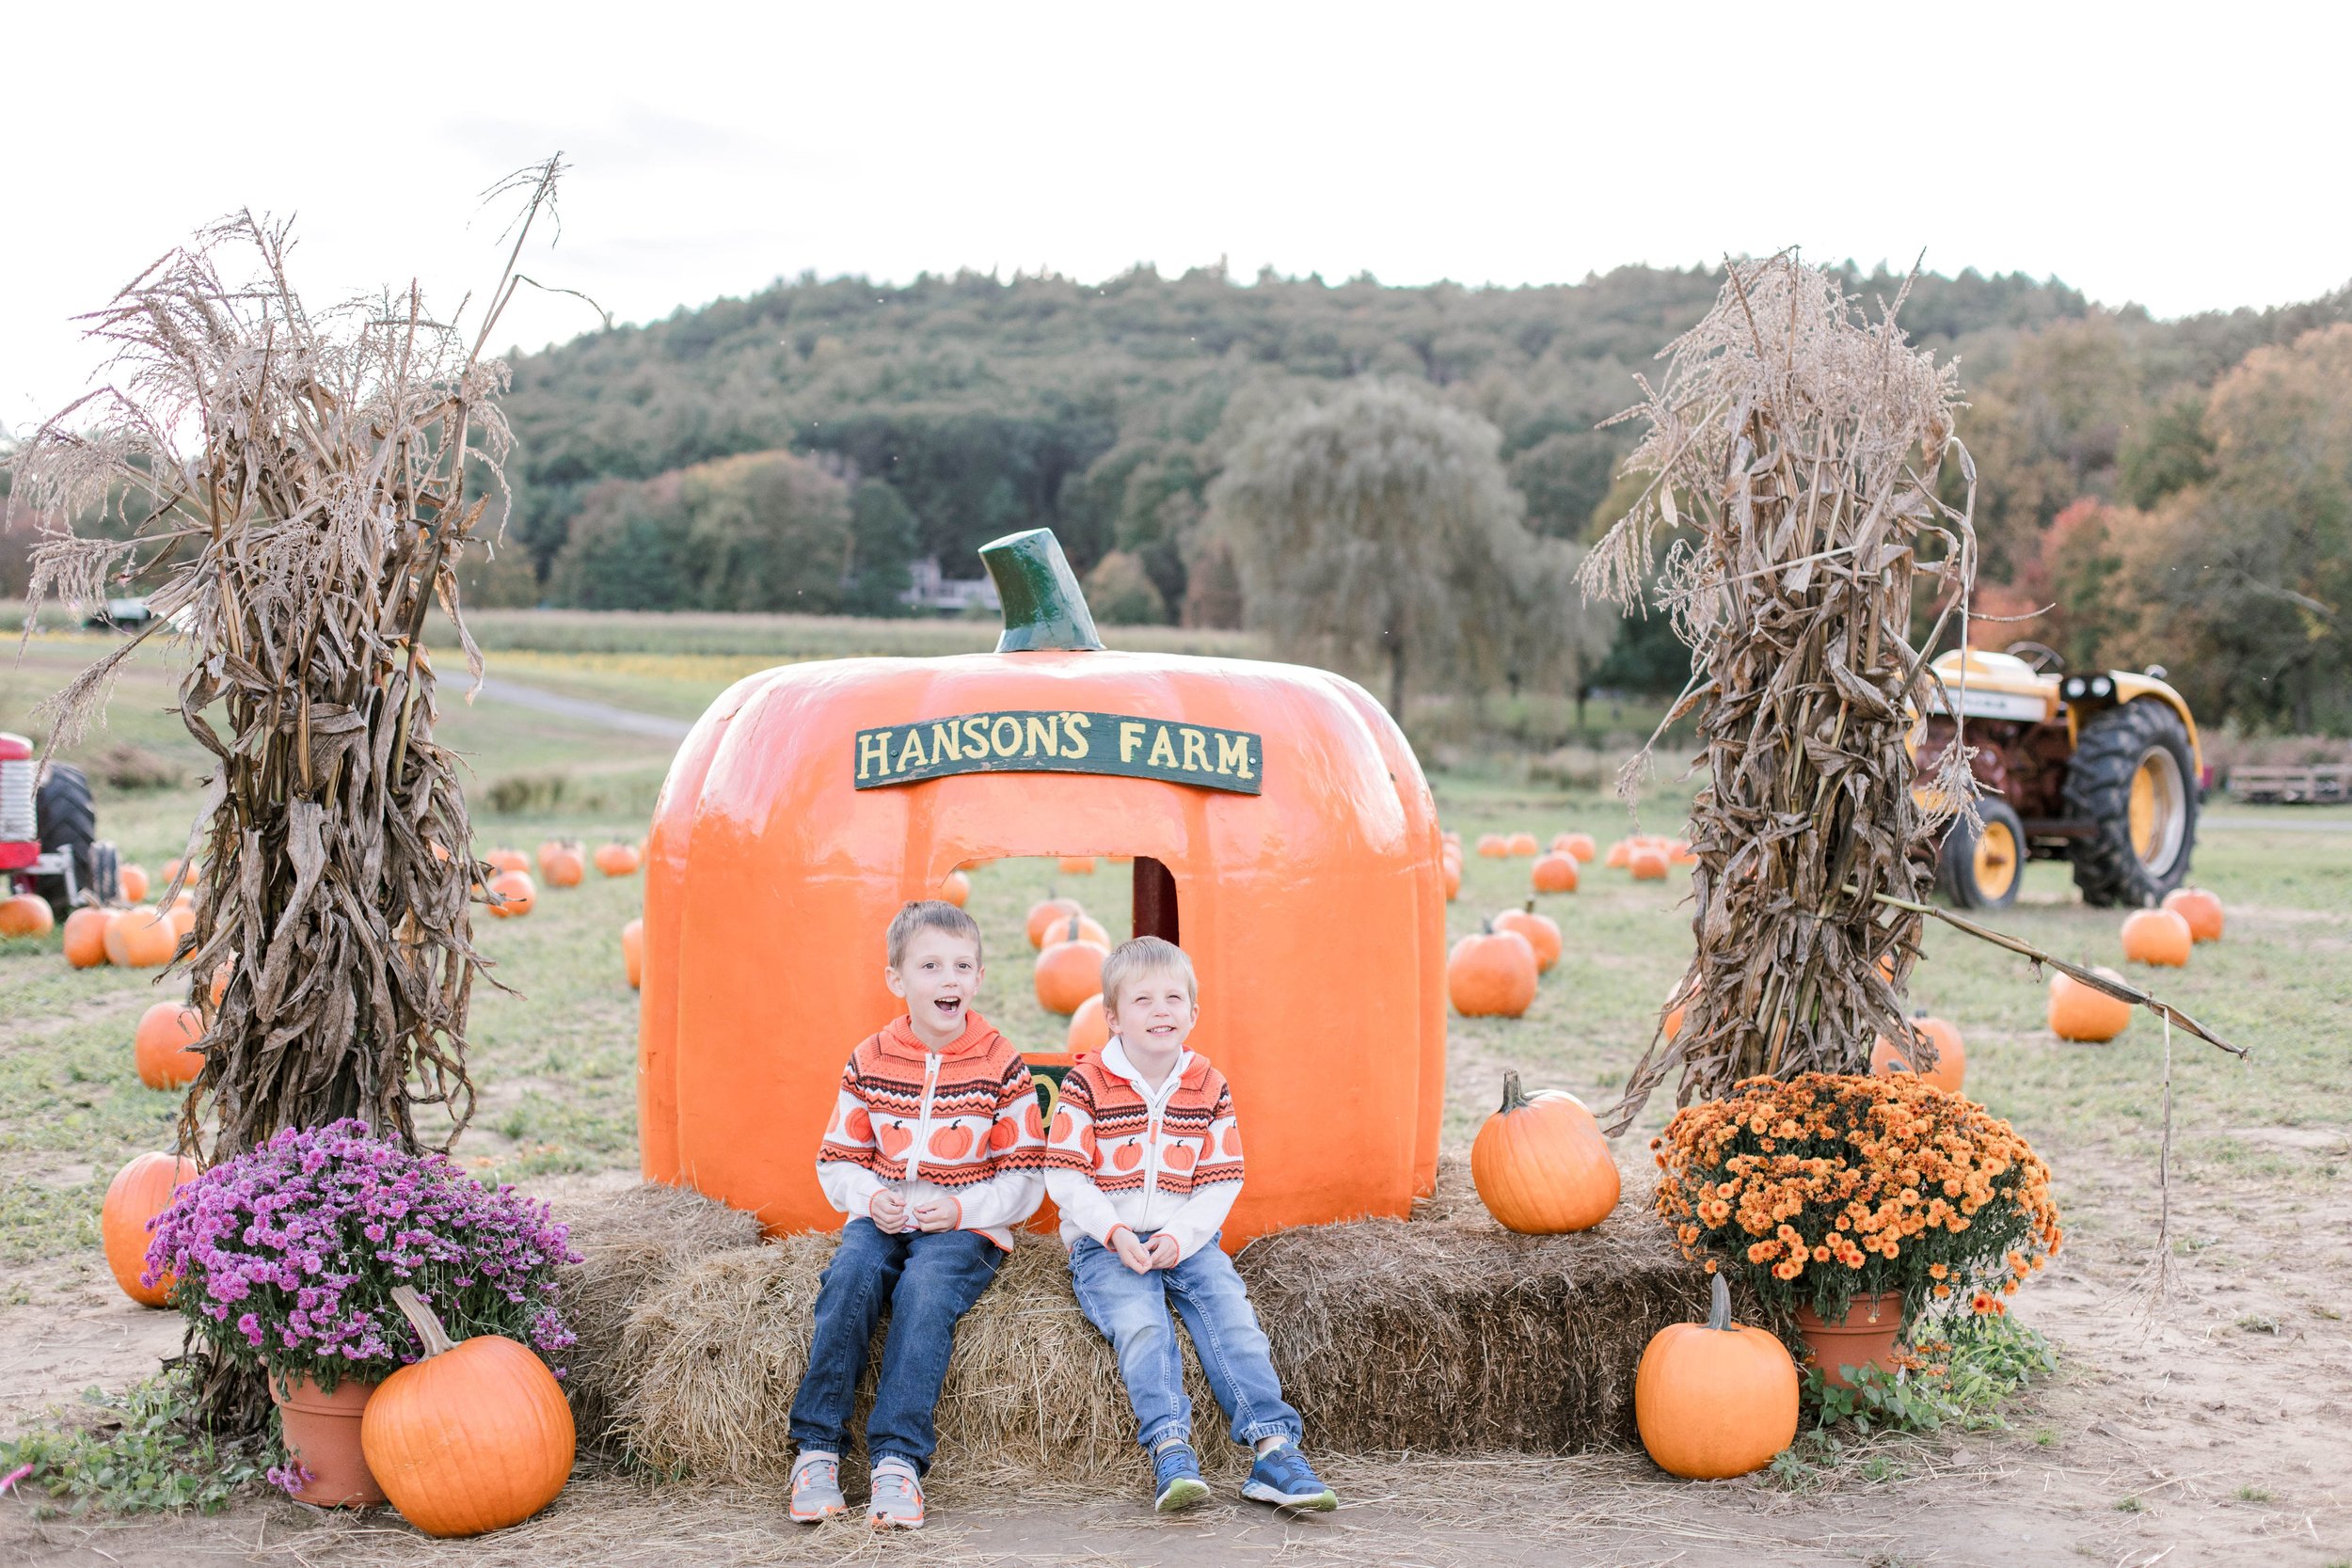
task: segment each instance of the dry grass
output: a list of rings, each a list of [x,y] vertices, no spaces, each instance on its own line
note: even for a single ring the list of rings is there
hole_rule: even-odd
[[[1486,1216],[1455,1159],[1415,1217],[1297,1229],[1261,1239],[1237,1259],[1273,1344],[1276,1365],[1318,1451],[1568,1452],[1631,1444],[1631,1370],[1651,1334],[1703,1309],[1702,1275],[1675,1255],[1636,1193],[1597,1230],[1569,1237],[1516,1237]],[[575,1397],[612,1410],[610,1432],[650,1466],[714,1481],[780,1485],[791,1457],[787,1414],[805,1366],[811,1311],[833,1238],[797,1235],[765,1245],[729,1245],[724,1226],[692,1218],[708,1201],[681,1194],[657,1200],[633,1194],[617,1200],[628,1217],[579,1216],[583,1248],[599,1248],[575,1373]],[[1066,1481],[1118,1489],[1141,1474],[1131,1415],[1108,1345],[1077,1308],[1061,1249],[1051,1237],[1024,1236],[996,1282],[961,1326],[939,1414],[941,1473],[961,1483]],[[1186,1359],[1203,1459],[1213,1477],[1238,1478],[1241,1450],[1212,1438],[1224,1426],[1196,1359]],[[652,1242],[667,1215],[675,1215],[675,1245]],[[609,1325],[632,1296],[626,1330],[615,1343]],[[618,1278],[628,1268],[670,1271],[665,1278]],[[853,1431],[871,1402],[870,1363]]]

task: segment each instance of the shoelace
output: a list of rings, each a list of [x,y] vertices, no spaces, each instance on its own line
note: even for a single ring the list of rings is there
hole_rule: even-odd
[[[811,1460],[797,1468],[793,1484],[796,1490],[813,1476],[818,1476],[824,1482],[838,1486],[838,1462],[824,1460]]]

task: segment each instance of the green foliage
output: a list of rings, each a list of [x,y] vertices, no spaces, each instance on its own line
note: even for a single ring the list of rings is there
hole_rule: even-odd
[[[56,1426],[33,1429],[13,1439],[0,1440],[0,1474],[33,1466],[22,1487],[39,1487],[54,1498],[68,1499],[70,1512],[220,1511],[241,1491],[261,1482],[269,1467],[285,1460],[274,1438],[220,1441],[199,1425],[191,1375],[174,1367],[115,1396],[86,1389],[79,1411],[59,1410]]]
[[[1089,606],[1097,623],[1107,625],[1148,625],[1164,623],[1168,618],[1167,602],[1137,556],[1121,549],[1105,554],[1086,578],[1085,591]]]
[[[2177,396],[2143,421],[2120,451],[2119,497],[2137,508],[2149,509],[2172,494],[2211,480],[2216,446],[2204,424],[2204,397],[2191,393]]]
[[[1890,1372],[1874,1367],[1855,1369],[1851,1387],[1832,1386],[1818,1367],[1804,1370],[1800,1405],[1815,1430],[1839,1429],[1860,1438],[1878,1431],[1928,1432],[1951,1424],[1969,1431],[2004,1427],[1999,1405],[2028,1384],[2057,1370],[2056,1354],[2043,1336],[2005,1315],[1989,1314],[1958,1320],[1948,1345],[1918,1347],[1916,1365]]]

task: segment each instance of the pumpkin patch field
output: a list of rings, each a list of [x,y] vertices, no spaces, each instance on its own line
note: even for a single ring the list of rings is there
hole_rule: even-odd
[[[2225,933],[2161,969],[2126,958],[2122,911],[2081,905],[2061,864],[2028,863],[2019,902],[1989,923],[2073,961],[2111,967],[2252,1050],[2243,1064],[2177,1032],[2171,1041],[2170,1291],[2153,1311],[2143,1286],[2157,1234],[2167,1041],[2144,1009],[2109,1043],[2062,1042],[2050,1030],[2047,983],[2024,960],[1930,923],[1909,1001],[1965,1037],[1965,1093],[2013,1125],[2050,1166],[2065,1245],[2008,1304],[2010,1320],[2045,1338],[2057,1361],[2001,1402],[1959,1401],[1933,1430],[1823,1431],[1809,1397],[1794,1446],[1756,1474],[1716,1482],[1669,1477],[1635,1444],[1565,1455],[1345,1453],[1305,1443],[1347,1506],[1332,1516],[1288,1519],[1219,1497],[1177,1525],[1154,1518],[1138,1472],[1125,1491],[939,1468],[922,1536],[870,1544],[845,1524],[798,1532],[776,1487],[673,1475],[583,1442],[569,1487],[535,1519],[478,1540],[429,1542],[394,1521],[310,1511],[256,1482],[213,1515],[108,1514],[24,1487],[0,1499],[0,1553],[27,1562],[655,1563],[865,1560],[1438,1563],[1906,1563],[1997,1561],[2352,1563],[2352,809],[2249,807],[2214,800],[2199,837],[2193,879],[2227,911]],[[67,965],[58,928],[0,942],[0,1442],[51,1421],[101,1421],[121,1391],[179,1348],[178,1318],[128,1301],[107,1267],[99,1212],[109,1180],[135,1154],[170,1148],[178,1095],[142,1084],[133,1042],[151,1006],[190,998],[184,972]],[[1532,892],[1529,858],[1475,852],[1483,837],[1587,835],[1597,844],[1683,832],[1674,784],[1654,787],[1637,823],[1612,796],[1531,782],[1527,760],[1501,756],[1430,772],[1441,823],[1470,847],[1445,913],[1448,946],[1530,902],[1559,929],[1560,950],[1518,1016],[1449,1013],[1439,1203],[1470,1206],[1470,1150],[1516,1074],[1527,1096],[1566,1090],[1604,1124],[1692,952],[1687,864],[1669,859],[1657,879],[1582,860],[1573,892]],[[475,1173],[567,1205],[610,1199],[638,1180],[636,1007],[620,933],[642,911],[647,878],[591,866],[573,885],[538,877],[529,913],[473,925],[499,988],[476,990],[469,1053],[482,1100],[452,1152]],[[437,735],[470,764],[475,850],[642,841],[681,720],[786,647],[727,647],[724,618],[696,618],[693,641],[663,646],[613,622],[576,616],[576,651],[489,652],[492,689],[470,706],[446,675]],[[1041,1002],[1025,920],[1049,895],[1073,898],[1112,944],[1130,934],[1129,866],[1107,858],[1079,876],[1042,857],[969,866],[966,906],[983,927],[989,968],[977,1008],[1027,1052],[1063,1052],[1071,1019]],[[100,832],[150,868],[183,854],[202,756],[170,715],[167,667],[151,652],[129,664],[105,728],[69,753],[101,778],[101,753],[125,746],[177,764],[189,782],[173,789],[99,787]],[[0,659],[0,728],[26,729],[31,706],[106,642],[80,635],[36,638]],[[1610,1147],[1623,1188],[1606,1227],[1652,1226],[1650,1141],[1673,1112],[1672,1079]],[[1335,944],[1316,961],[1325,1024],[1343,1061],[1359,973],[1385,957]],[[1202,996],[1202,1034],[1248,1028],[1248,996]],[[775,1030],[794,1030],[795,998],[767,998]],[[1200,1413],[1204,1459],[1223,1424]]]

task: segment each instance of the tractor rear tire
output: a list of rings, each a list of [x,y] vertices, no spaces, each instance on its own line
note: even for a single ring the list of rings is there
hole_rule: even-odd
[[[2021,818],[2003,798],[1984,796],[1977,803],[1981,828],[1972,832],[1963,820],[1955,820],[1947,832],[1938,855],[1937,879],[1940,889],[1956,908],[1997,911],[2015,904],[2026,857],[2026,845]]]
[[[119,894],[114,847],[96,839],[96,815],[88,780],[78,768],[61,763],[50,765],[39,786],[36,804],[37,836],[41,852],[67,851],[72,859],[75,890],[103,902],[113,902]],[[46,875],[32,879],[33,890],[47,901],[60,921],[71,911],[65,877]]]
[[[2072,853],[2074,879],[2088,905],[2150,908],[2185,881],[2189,868],[2198,810],[2195,764],[2185,726],[2178,714],[2163,702],[2141,698],[2103,712],[2082,726],[2062,793],[2069,816],[2094,824],[2096,835],[2075,841]]]

